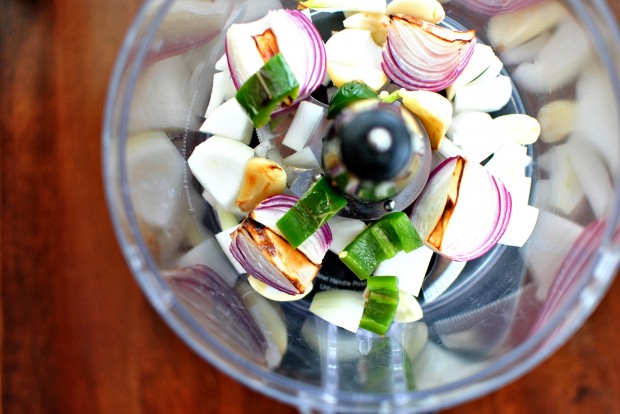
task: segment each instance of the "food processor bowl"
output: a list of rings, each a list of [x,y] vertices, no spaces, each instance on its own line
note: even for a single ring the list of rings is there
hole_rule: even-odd
[[[444,3],[446,27],[475,29],[479,42],[491,45],[504,64],[502,72],[513,80],[513,97],[500,113],[524,113],[537,118],[542,126],[541,139],[527,146],[523,167],[532,189],[526,196],[539,213],[532,234],[523,247],[499,245],[483,256],[462,265],[436,256],[430,267],[419,299],[425,316],[418,322],[394,325],[384,337],[361,331],[351,334],[309,313],[309,298],[294,302],[270,302],[255,292],[233,266],[215,238],[219,227],[215,207],[206,202],[186,162],[192,150],[207,137],[199,131],[212,89],[216,63],[225,53],[225,30],[233,23],[257,20],[274,8],[297,8],[297,2],[285,0],[146,0],[127,34],[110,81],[103,130],[104,179],[110,213],[120,245],[138,284],[161,317],[201,357],[247,386],[299,408],[303,412],[427,412],[453,406],[490,393],[528,372],[550,355],[575,333],[597,306],[616,274],[620,253],[618,232],[620,148],[618,118],[620,99],[620,31],[605,1],[451,0]],[[317,291],[345,282],[353,290],[363,287],[327,261],[314,284]],[[312,19],[325,32],[337,15],[313,12]],[[181,269],[200,264],[209,266],[193,273],[215,278],[207,284]],[[309,180],[316,171],[295,170],[300,181]],[[537,15],[536,8],[549,8]]]

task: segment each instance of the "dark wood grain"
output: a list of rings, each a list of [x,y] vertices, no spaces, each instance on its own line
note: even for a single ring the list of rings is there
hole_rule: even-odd
[[[107,80],[124,34],[141,1],[137,0],[1,0],[0,65],[0,225],[1,265],[0,350],[2,403],[0,413],[247,413],[296,413],[294,409],[247,389],[203,361],[173,334],[148,304],[128,270],[115,240],[105,204],[100,165],[100,133]],[[598,310],[574,338],[549,360],[524,377],[504,389],[451,411],[462,413],[561,413],[620,412],[620,354],[616,349],[620,336],[616,327],[620,306],[620,285],[616,282]]]

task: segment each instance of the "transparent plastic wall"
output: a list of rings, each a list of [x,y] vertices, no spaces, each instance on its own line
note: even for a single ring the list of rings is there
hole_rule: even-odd
[[[429,270],[420,299],[424,313],[422,321],[395,325],[384,338],[361,330],[356,334],[335,327],[308,312],[309,300],[287,303],[270,302],[254,291],[234,267],[215,237],[219,226],[216,209],[206,201],[186,162],[193,149],[207,137],[199,132],[218,73],[229,70],[225,65],[216,70],[216,64],[224,54],[224,31],[233,23],[260,19],[268,10],[298,5],[290,1],[179,0],[175,1],[146,1],[123,45],[110,86],[103,138],[105,178],[110,210],[123,251],[140,286],[163,318],[201,356],[236,379],[264,393],[299,407],[301,411],[348,412],[429,412],[489,393],[528,371],[552,353],[580,327],[603,296],[616,272],[619,254],[617,181],[620,158],[618,117],[620,36],[613,16],[604,2],[506,0],[454,0],[444,3],[447,26],[475,28],[480,42],[491,45],[504,65],[502,73],[513,81],[513,96],[505,112],[527,114],[537,119],[543,128],[539,140],[526,147],[521,159],[529,191],[524,196],[538,216],[532,235],[523,247],[497,246],[489,254],[462,265],[438,258]],[[265,154],[276,157],[279,143],[274,137]],[[292,168],[292,174],[302,177],[316,173],[312,169]],[[196,264],[208,265],[209,271],[178,270]],[[325,283],[332,277],[329,267],[322,270]],[[516,208],[512,214],[529,214]]]

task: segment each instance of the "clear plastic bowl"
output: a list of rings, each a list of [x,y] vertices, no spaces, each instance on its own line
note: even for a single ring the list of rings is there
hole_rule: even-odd
[[[514,95],[507,112],[524,112],[537,118],[542,107],[555,100],[568,100],[575,111],[567,133],[556,142],[538,141],[527,149],[532,161],[526,169],[533,182],[529,203],[540,210],[534,233],[523,248],[499,246],[482,258],[468,263],[455,281],[449,264],[438,260],[425,281],[423,321],[395,326],[386,337],[342,331],[308,313],[308,301],[269,304],[249,290],[246,280],[234,271],[205,225],[206,202],[198,195],[186,162],[175,176],[166,161],[152,159],[167,151],[135,136],[150,130],[169,138],[185,159],[203,136],[197,133],[210,95],[214,63],[224,54],[223,32],[233,22],[256,20],[281,3],[277,0],[255,1],[147,0],[129,31],[117,61],[109,89],[103,135],[103,156],[108,204],[119,241],[139,286],[170,327],[194,350],[212,364],[251,388],[298,407],[303,412],[426,412],[448,407],[490,393],[531,370],[564,343],[584,322],[604,295],[616,272],[620,253],[617,236],[619,200],[616,187],[620,162],[620,138],[618,126],[620,36],[614,17],[603,0],[559,2],[567,12],[525,48],[497,51],[514,83]],[[218,308],[206,306],[199,298],[188,298],[179,284],[171,284],[166,274],[178,264],[192,264],[192,260],[209,264],[226,282],[230,296]],[[478,0],[452,0],[444,4],[448,24],[476,29],[479,40],[488,44],[487,30],[494,14],[504,14],[493,3],[514,9],[520,1]],[[231,300],[247,312],[266,336],[269,356],[238,344],[248,326],[230,322]],[[146,162],[146,172],[136,175],[129,164]],[[197,256],[183,256],[196,245],[204,250]],[[502,24],[506,37],[517,36],[509,24]],[[558,16],[550,12],[540,20],[549,22]],[[286,7],[295,7],[296,2],[284,1]],[[528,11],[526,22],[537,18]],[[514,25],[520,31],[528,24]]]

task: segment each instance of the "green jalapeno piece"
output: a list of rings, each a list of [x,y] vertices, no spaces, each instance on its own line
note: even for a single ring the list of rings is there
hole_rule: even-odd
[[[249,78],[237,91],[236,98],[239,103],[244,109],[257,129],[268,123],[271,118],[271,114],[278,106],[284,102],[291,102],[298,97],[299,91],[299,84],[289,66],[280,52],[268,60],[260,70]]]
[[[367,279],[368,299],[365,305],[363,315],[359,327],[381,335],[385,335],[393,322],[399,302],[399,297],[398,278],[394,276],[372,276]]]
[[[354,102],[365,99],[378,99],[378,94],[362,81],[352,81],[346,83],[338,89],[330,101],[328,109],[328,118],[332,119],[338,115],[343,109]]]
[[[394,212],[386,215],[372,224],[359,234],[339,255],[342,262],[362,280],[368,278],[380,262],[393,257],[400,251],[410,252],[421,246],[422,242],[414,228],[408,216],[402,212]]]
[[[291,208],[287,213],[278,220],[276,224],[289,244],[296,248],[315,232],[347,204],[346,198],[330,185],[326,178],[321,178],[309,188],[309,189]]]

